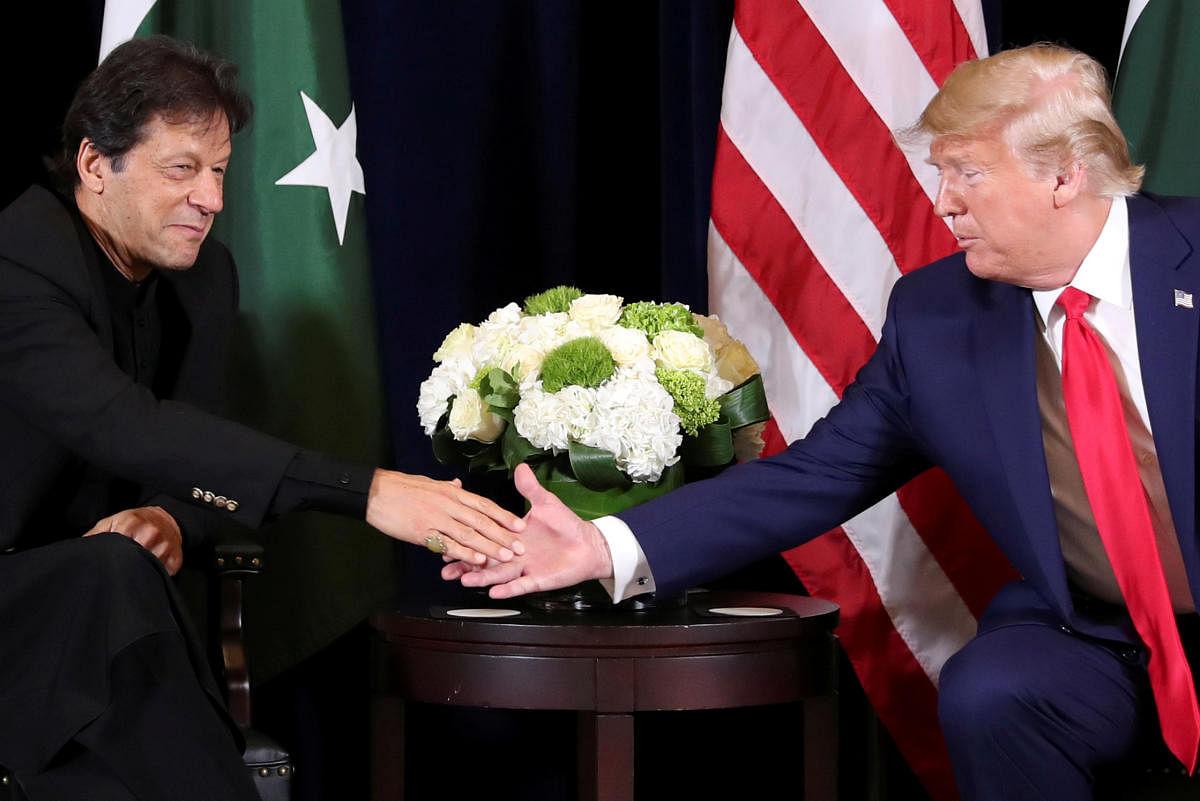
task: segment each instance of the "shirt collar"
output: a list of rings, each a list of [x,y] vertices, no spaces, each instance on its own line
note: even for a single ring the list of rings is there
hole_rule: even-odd
[[[1127,206],[1125,197],[1113,197],[1107,218],[1098,238],[1084,259],[1069,285],[1077,288],[1098,299],[1125,309],[1132,309],[1132,294],[1129,264],[1129,230]],[[1049,317],[1063,288],[1032,291],[1034,301],[1043,324],[1047,324]]]

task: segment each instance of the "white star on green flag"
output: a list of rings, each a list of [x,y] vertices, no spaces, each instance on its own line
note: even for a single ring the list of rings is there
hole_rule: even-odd
[[[339,244],[343,243],[351,190],[365,195],[363,171],[356,155],[357,132],[354,107],[340,127],[334,125],[328,116],[306,93],[300,92],[316,150],[301,163],[274,183],[278,185],[295,185],[327,188],[338,237]]]

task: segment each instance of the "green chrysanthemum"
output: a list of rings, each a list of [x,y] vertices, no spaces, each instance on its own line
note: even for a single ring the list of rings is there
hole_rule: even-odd
[[[527,297],[524,302],[523,309],[524,313],[531,316],[548,313],[565,313],[569,311],[571,302],[583,295],[582,291],[574,287],[560,285],[540,293]]]
[[[644,301],[627,304],[624,308],[618,324],[625,327],[639,329],[645,332],[651,342],[657,334],[665,330],[683,331],[703,338],[703,331],[695,321],[689,309],[682,304],[676,303],[662,304]]]
[[[720,403],[715,399],[707,399],[705,395],[705,379],[699,375],[691,372],[659,367],[655,371],[656,378],[672,397],[674,401],[674,411],[681,421],[681,428],[690,436],[697,436],[702,427],[717,420],[720,413]]]
[[[548,353],[542,362],[541,375],[544,392],[555,393],[567,385],[578,385],[584,387],[596,387],[612,376],[616,368],[614,359],[606,346],[594,337],[581,337],[567,342]]]

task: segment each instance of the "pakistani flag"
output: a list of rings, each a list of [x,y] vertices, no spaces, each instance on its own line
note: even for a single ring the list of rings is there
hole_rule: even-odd
[[[1121,54],[1114,90],[1114,107],[1118,121],[1129,141],[1134,161],[1147,167],[1144,189],[1163,194],[1200,195],[1200,149],[1197,145],[1200,118],[1200,3],[1195,0],[1130,0]]]
[[[105,10],[101,55],[135,34],[164,33],[192,42],[239,65],[242,84],[255,102],[255,119],[233,141],[233,153],[225,184],[225,209],[216,219],[213,235],[229,246],[239,266],[241,311],[234,349],[233,416],[257,428],[303,446],[368,464],[382,464],[385,437],[363,204],[366,183],[356,152],[356,116],[349,88],[339,2],[312,0],[109,0]],[[369,607],[392,591],[392,542],[362,524],[328,515],[294,515],[262,533],[268,571],[249,587],[251,653],[256,678],[264,679],[315,651],[365,617]]]

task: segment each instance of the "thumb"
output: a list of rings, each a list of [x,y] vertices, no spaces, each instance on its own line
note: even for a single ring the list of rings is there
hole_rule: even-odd
[[[537,480],[531,468],[525,463],[520,463],[514,473],[514,482],[517,490],[532,506],[543,505],[555,496],[543,487]]]

